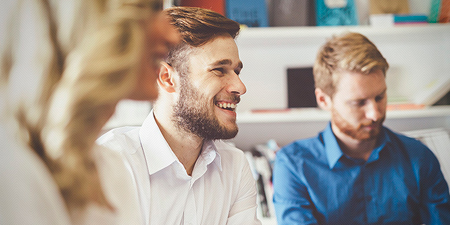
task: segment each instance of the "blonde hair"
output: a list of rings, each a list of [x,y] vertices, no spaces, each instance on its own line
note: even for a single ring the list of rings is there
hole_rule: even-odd
[[[377,48],[368,38],[361,34],[357,33],[346,33],[340,36],[335,36],[329,40],[322,46],[317,55],[313,69],[315,84],[316,88],[321,88],[328,96],[333,96],[336,90],[336,86],[339,79],[339,73],[335,72],[345,71],[358,72],[364,74],[368,74],[375,70],[381,70],[385,76],[389,66],[386,60]]]
[[[137,74],[144,49],[145,25],[155,7],[153,0],[104,0],[54,1],[43,0],[33,2],[30,8],[23,1],[17,4],[17,16],[26,17],[24,13],[31,11],[39,18],[38,22],[41,35],[33,36],[41,46],[30,50],[33,63],[28,64],[19,51],[24,43],[19,39],[30,33],[21,34],[17,31],[30,24],[23,24],[23,18],[11,21],[11,34],[7,39],[10,44],[1,47],[1,72],[3,83],[17,88],[10,88],[9,101],[22,87],[33,86],[32,93],[22,93],[15,99],[16,103],[10,110],[20,123],[19,127],[25,141],[42,159],[47,165],[57,184],[68,207],[83,208],[88,202],[95,202],[106,207],[110,206],[103,194],[91,151],[96,139],[102,128],[114,111],[116,104],[128,95],[137,82]],[[34,76],[38,77],[39,82],[29,84],[25,82]],[[72,10],[72,17],[64,12],[68,7]],[[22,79],[23,84],[17,84],[14,79]],[[12,40],[13,35],[18,35],[19,41]],[[27,70],[32,73],[22,73]]]

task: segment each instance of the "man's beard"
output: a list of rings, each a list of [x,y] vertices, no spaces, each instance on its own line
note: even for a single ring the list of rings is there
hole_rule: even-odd
[[[181,80],[180,94],[178,102],[174,105],[174,112],[172,119],[178,128],[189,132],[205,139],[230,139],[235,137],[239,131],[236,123],[231,129],[221,126],[217,118],[214,114],[214,108],[211,109],[211,105],[208,104],[208,99],[200,94],[198,90],[190,82],[188,78],[184,77]],[[239,101],[239,96],[235,96],[235,100]]]
[[[383,123],[385,119],[385,114],[380,120],[376,121],[373,121],[369,124],[363,124],[359,123],[357,127],[353,126],[346,120],[333,108],[332,111],[332,120],[334,124],[340,131],[354,139],[359,140],[369,140],[377,138],[380,133],[382,126]],[[364,126],[375,125],[375,128],[369,131],[364,131]]]

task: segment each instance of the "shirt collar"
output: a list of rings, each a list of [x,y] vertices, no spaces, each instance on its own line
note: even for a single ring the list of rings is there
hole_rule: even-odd
[[[214,162],[219,169],[221,171],[222,171],[221,158],[220,154],[218,153],[217,148],[213,140],[205,140],[202,149],[202,151],[199,158],[201,157],[206,163],[208,165]]]
[[[161,132],[157,124],[152,110],[144,121],[139,131],[139,135],[141,144],[143,149],[149,173],[151,175],[166,167],[170,165],[174,162],[178,160],[176,156],[171,149]]]
[[[324,144],[327,158],[330,169],[332,169],[340,158],[342,157],[343,153],[331,128],[331,121],[323,132]]]
[[[323,133],[325,149],[330,170],[335,166],[338,161],[344,154],[341,149],[333,132],[331,126],[331,121],[326,128]],[[386,144],[391,142],[391,141],[384,127],[382,127],[380,133],[380,137],[374,150],[371,154],[367,162],[368,163],[378,160],[380,151],[386,146]]]
[[[383,150],[386,145],[391,142],[390,138],[385,128],[386,127],[382,127],[380,133],[380,137],[377,142],[377,144],[372,153],[367,161],[367,163],[369,163],[375,161],[379,159],[379,155],[381,151],[382,150]]]
[[[176,161],[178,161],[178,159],[168,144],[161,132],[157,124],[152,110],[144,121],[139,131],[139,135],[140,139],[147,165],[148,170],[150,175],[151,175],[167,167]],[[221,158],[214,141],[206,139],[202,147],[202,151],[200,155],[201,159],[205,161],[206,165],[208,165],[213,162],[217,165],[220,171],[222,171]]]

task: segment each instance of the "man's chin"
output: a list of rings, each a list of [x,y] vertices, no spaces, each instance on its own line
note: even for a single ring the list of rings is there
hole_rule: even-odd
[[[353,135],[352,138],[359,140],[366,141],[377,139],[379,135],[380,131],[380,129],[374,129],[376,130],[366,131],[361,131]]]
[[[223,131],[222,137],[216,139],[230,139],[234,138],[237,134],[238,133],[238,129],[236,125],[236,127],[232,129],[224,129],[224,133]]]

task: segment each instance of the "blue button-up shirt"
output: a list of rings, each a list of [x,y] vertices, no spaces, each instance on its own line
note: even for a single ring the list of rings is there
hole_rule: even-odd
[[[274,202],[278,224],[409,224],[450,224],[450,200],[448,186],[442,174],[438,160],[428,148],[417,140],[397,134],[384,127],[381,132],[375,148],[367,161],[349,157],[343,153],[329,124],[326,129],[314,138],[299,140],[282,148],[277,154],[273,175]]]

